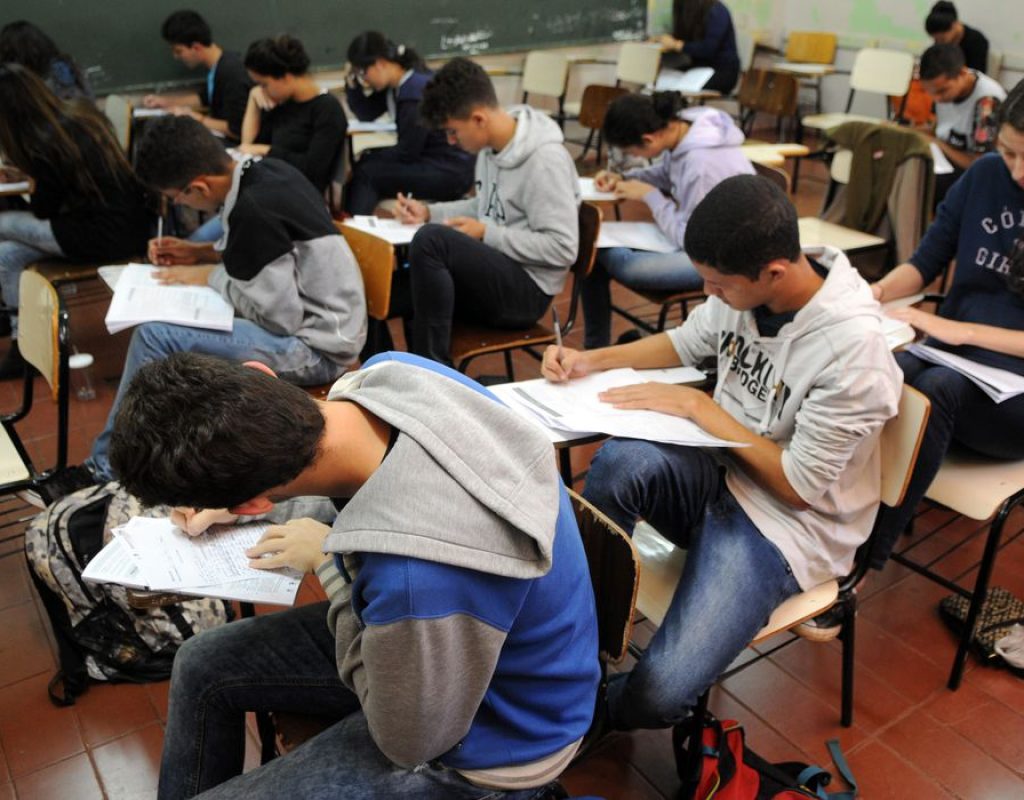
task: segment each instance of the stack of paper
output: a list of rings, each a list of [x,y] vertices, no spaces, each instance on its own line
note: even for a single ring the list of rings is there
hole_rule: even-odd
[[[668,238],[654,222],[603,222],[601,226],[597,245],[598,249],[617,247],[624,247],[636,250],[663,253],[679,252],[681,248]]]
[[[124,526],[114,529],[112,539],[89,563],[83,572],[84,580],[102,583],[115,583],[132,588],[285,605],[293,605],[302,577],[292,570],[263,571],[250,568],[244,551],[258,541],[268,526],[260,523],[235,526],[217,526],[202,535],[190,537],[171,523],[170,519],[134,517]]]
[[[382,120],[367,121],[357,120],[350,120],[347,125],[347,132],[349,135],[374,132],[381,133],[388,133],[397,131],[397,126],[395,122],[389,119]]]
[[[109,332],[114,333],[145,322],[162,322],[221,331],[230,331],[233,327],[234,309],[218,292],[207,286],[160,285],[152,274],[158,267],[142,264],[130,264],[121,272],[105,321]]]
[[[369,216],[357,215],[346,221],[343,225],[371,234],[387,241],[394,245],[405,245],[410,243],[421,226],[417,224],[404,224],[398,220]]]
[[[700,92],[714,73],[714,69],[710,67],[695,67],[685,71],[664,69],[659,72],[655,83],[655,91],[675,91],[685,94],[695,94]]]
[[[733,447],[745,445],[711,436],[690,420],[656,411],[616,409],[598,399],[598,394],[612,388],[648,382],[677,383],[703,378],[703,373],[692,368],[681,368],[673,370],[636,370],[625,368],[600,372],[559,385],[540,379],[491,387],[491,391],[520,413],[528,414],[547,427],[558,430],[592,434],[603,433],[607,435],[692,446]]]
[[[978,386],[997,404],[1024,393],[1024,376],[1005,370],[988,366],[931,346],[915,344],[908,348],[909,352],[923,360],[950,368],[962,374]]]

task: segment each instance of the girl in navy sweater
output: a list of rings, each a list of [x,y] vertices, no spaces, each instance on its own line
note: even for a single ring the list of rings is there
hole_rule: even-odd
[[[936,316],[912,307],[891,312],[928,336],[928,343],[983,364],[1024,375],[1024,80],[1015,87],[1001,107],[995,152],[978,159],[950,189],[935,219],[909,263],[900,265],[872,287],[877,298],[885,302],[917,293],[941,274],[952,258],[956,260],[953,283]],[[926,394],[932,402],[931,413],[913,476],[903,505],[891,511],[886,525],[890,547],[907,523],[936,474],[952,440],[992,458],[1024,459],[1024,394],[997,404],[972,382],[954,370],[924,361],[906,352],[896,357],[904,372],[906,382]]]
[[[351,69],[347,97],[348,106],[360,120],[373,120],[388,112],[397,124],[398,142],[396,146],[365,151],[354,165],[346,193],[346,210],[354,214],[371,214],[380,199],[393,197],[400,192],[435,201],[459,200],[469,189],[473,180],[475,159],[472,155],[449,143],[444,132],[425,128],[419,118],[419,107],[424,88],[433,75],[416,52],[404,45],[396,45],[379,32],[367,31],[353,39],[347,52]]]
[[[658,40],[663,47],[662,68],[684,69],[695,67],[712,67],[715,71],[702,88],[728,94],[735,87],[739,77],[740,65],[734,25],[728,8],[718,0],[674,0],[672,34],[661,35]]]

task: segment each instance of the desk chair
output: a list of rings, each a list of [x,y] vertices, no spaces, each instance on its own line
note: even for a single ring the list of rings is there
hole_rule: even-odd
[[[638,84],[641,88],[655,83],[661,62],[661,49],[659,45],[642,42],[624,42],[621,47],[616,64],[615,77],[617,87],[623,83]]]
[[[754,646],[783,631],[787,631],[838,604],[844,613],[840,637],[842,645],[842,725],[851,726],[853,710],[855,629],[857,597],[854,590],[867,571],[878,530],[877,524],[868,539],[857,552],[852,573],[839,580],[832,580],[792,597],[779,606],[751,643]],[[881,458],[881,502],[891,507],[902,502],[917,456],[930,410],[930,403],[924,395],[910,387],[903,386],[898,414],[884,425],[880,438]],[[638,610],[656,624],[660,624],[675,592],[685,560],[683,553],[647,525],[640,524],[634,532],[633,541],[640,555],[641,579],[637,605]],[[699,765],[701,747],[691,747],[687,750],[695,757],[685,764],[677,764],[681,776],[694,776]],[[709,689],[700,698],[691,719],[701,721],[707,714]],[[776,648],[721,676],[719,680],[725,679],[757,660],[771,654]],[[702,725],[694,724],[691,729],[699,736]]]
[[[849,113],[857,91],[881,95],[883,99],[889,95],[905,98],[913,75],[914,59],[910,53],[874,48],[863,48],[856,56],[850,76],[850,87],[845,112],[818,114],[803,117],[799,131],[801,135],[804,129],[810,128],[822,131],[850,121],[860,121],[877,122],[877,118]],[[902,115],[902,103],[896,114],[896,120]]]
[[[587,86],[584,90],[581,101],[577,107],[569,102],[565,107],[568,114],[577,116],[580,126],[588,129],[588,134],[578,161],[583,162],[596,134],[596,156],[597,164],[601,163],[603,140],[602,130],[608,108],[613,101],[619,97],[629,93],[624,87],[593,84]]]
[[[126,155],[131,154],[132,114],[132,105],[122,95],[112,94],[106,97],[104,103],[104,113],[112,125],[116,138]]]
[[[785,62],[792,64],[829,66],[834,64],[838,41],[837,37],[834,33],[801,31],[794,31],[788,35],[784,56]],[[813,89],[815,94],[815,112],[821,113],[821,74],[804,77],[800,79],[800,85]]]
[[[69,414],[68,320],[62,299],[52,284],[36,272],[25,270],[20,278],[19,327],[19,345],[22,355],[27,363],[23,380],[21,405],[15,411],[0,417],[0,496],[20,492],[32,492],[45,502],[51,499],[47,493],[47,482],[67,466]],[[35,466],[16,430],[16,424],[28,416],[33,407],[35,378],[38,373],[45,379],[57,404],[57,435],[55,460],[52,467],[41,471]],[[18,537],[6,536],[0,540],[6,542]]]
[[[539,322],[527,330],[504,330],[455,321],[452,328],[451,343],[451,359],[459,371],[465,373],[471,361],[480,356],[495,353],[503,353],[508,381],[515,381],[512,357],[512,350],[522,349],[539,358],[534,348],[556,343],[555,331]],[[562,335],[568,334],[574,326],[579,304],[582,282],[591,271],[596,253],[596,244],[603,215],[596,205],[584,201],[579,207],[579,246],[576,260],[571,269],[572,281],[570,305],[567,315],[562,321]]]
[[[556,119],[560,127],[564,127],[566,118],[565,99],[569,70],[569,61],[563,53],[548,51],[532,51],[527,54],[523,69],[522,79],[522,103],[527,104],[531,94],[555,98],[557,105]]]
[[[749,136],[758,112],[777,117],[777,139],[782,142],[782,128],[784,119],[792,119],[798,142],[801,138],[798,110],[799,80],[794,76],[761,69],[750,69],[742,74],[738,96],[740,111],[740,126],[745,135]]]

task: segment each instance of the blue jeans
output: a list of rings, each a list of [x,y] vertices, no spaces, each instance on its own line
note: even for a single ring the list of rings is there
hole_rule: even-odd
[[[178,352],[204,353],[233,361],[253,360],[262,362],[273,369],[281,379],[300,385],[316,385],[335,380],[346,369],[312,349],[296,337],[274,335],[249,320],[235,318],[232,332],[222,332],[163,323],[149,323],[139,326],[133,334],[120,384],[105,427],[94,443],[88,465],[96,476],[108,480],[112,478],[108,456],[109,442],[114,420],[122,398],[136,372],[144,365]]]
[[[341,683],[337,672],[334,640],[326,621],[326,602],[239,621],[206,632],[186,642],[175,657],[159,785],[159,800],[176,800],[200,794],[209,800],[276,800],[288,797],[316,800],[351,798],[446,798],[527,800],[538,795],[539,789],[505,792],[474,786],[452,770],[434,762],[407,770],[390,762],[373,743],[356,696]],[[291,752],[255,770],[242,774],[245,745],[245,712],[272,711],[318,716],[334,724]]]
[[[954,440],[981,454],[998,459],[1024,459],[1024,394],[996,404],[975,384],[955,370],[926,362],[907,352],[896,353],[897,362],[903,371],[905,383],[921,391],[932,402],[931,411],[911,478],[903,503],[895,508],[882,507],[879,521],[881,538],[872,555],[871,566],[881,569],[934,479],[951,444]]]
[[[50,221],[38,218],[28,211],[10,210],[0,212],[0,290],[3,296],[3,304],[16,309],[19,302],[19,285],[21,273],[29,265],[47,256],[64,256],[63,252],[54,235]],[[13,313],[11,317],[12,337],[17,338],[17,314]]]
[[[610,345],[611,327],[611,293],[610,282],[612,278],[628,288],[651,291],[687,291],[701,289],[703,281],[685,252],[657,253],[621,248],[599,249],[592,271],[582,285],[582,299],[585,322],[584,346],[589,350]]]
[[[637,519],[642,518],[687,552],[684,570],[665,618],[637,665],[628,673],[613,676],[607,689],[611,723],[622,729],[667,727],[685,719],[701,695],[755,637],[776,607],[800,589],[784,556],[756,528],[725,486],[723,472],[712,456],[702,450],[637,440],[613,439],[601,447],[592,464],[584,496],[631,534]]]

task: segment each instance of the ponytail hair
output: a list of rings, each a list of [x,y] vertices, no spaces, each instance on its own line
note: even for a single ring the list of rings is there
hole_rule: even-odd
[[[425,66],[424,61],[416,51],[403,44],[396,44],[378,31],[367,31],[357,35],[348,46],[347,59],[352,66],[357,69],[365,69],[374,64],[379,58],[397,64],[405,70],[422,70]]]
[[[257,74],[277,79],[283,78],[287,74],[298,76],[304,75],[309,71],[310,59],[301,41],[287,34],[283,34],[276,37],[257,40],[250,45],[245,55],[244,64],[247,69]]]
[[[946,0],[941,0],[933,5],[926,19],[925,25],[926,32],[930,35],[948,32],[958,20],[958,14],[954,4]]]
[[[625,95],[618,98],[611,103],[607,111],[603,127],[603,134],[607,142],[612,146],[622,148],[643,146],[643,136],[664,129],[673,120],[678,119],[678,113],[687,107],[687,102],[679,92],[671,91],[661,91],[652,95],[636,94]]]

